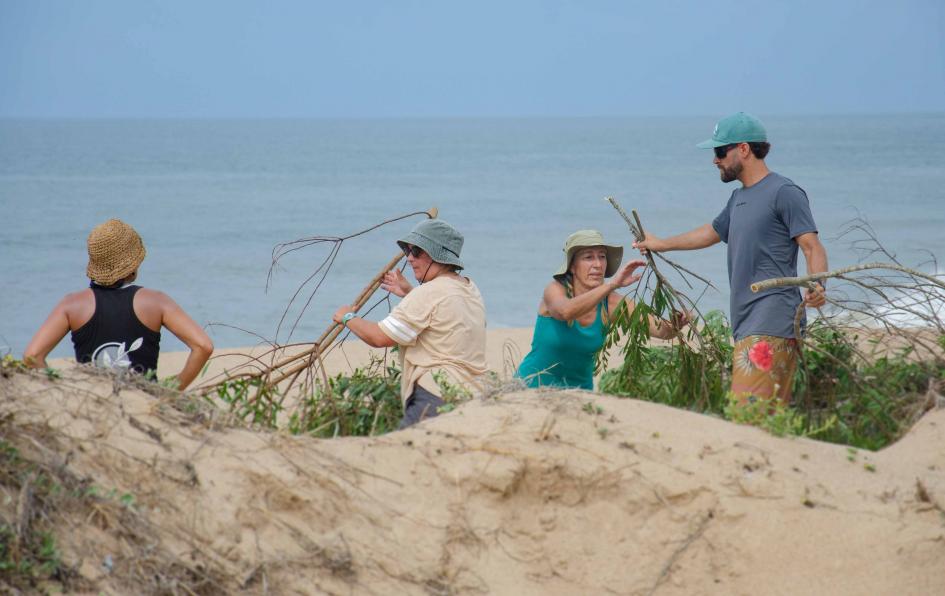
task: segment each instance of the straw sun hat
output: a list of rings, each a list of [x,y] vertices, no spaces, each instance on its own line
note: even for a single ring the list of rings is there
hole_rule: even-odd
[[[87,276],[98,285],[110,286],[127,277],[136,271],[145,257],[146,252],[141,238],[131,226],[117,219],[111,219],[95,227],[90,234],[87,241],[89,260],[87,268]]]
[[[598,230],[579,230],[568,237],[562,250],[565,254],[564,263],[552,277],[560,281],[568,273],[571,262],[576,252],[583,248],[600,246],[606,250],[607,258],[607,264],[604,276],[611,277],[617,271],[622,260],[623,252],[623,246],[607,244]]]

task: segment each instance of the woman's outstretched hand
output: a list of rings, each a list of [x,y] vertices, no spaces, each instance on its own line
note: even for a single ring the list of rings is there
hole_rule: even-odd
[[[642,278],[642,274],[633,274],[637,269],[646,266],[646,262],[642,260],[633,260],[622,266],[612,278],[612,282],[616,287],[620,288],[628,286],[638,281]]]
[[[395,269],[385,273],[382,279],[381,287],[385,290],[399,297],[403,297],[413,289],[412,285],[404,276],[400,270]]]

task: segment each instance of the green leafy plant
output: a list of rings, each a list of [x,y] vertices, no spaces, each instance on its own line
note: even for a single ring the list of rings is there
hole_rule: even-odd
[[[383,366],[381,362],[374,362],[366,369],[356,369],[351,375],[339,375],[329,380],[328,391],[320,385],[313,395],[304,400],[289,419],[287,428],[294,434],[307,434],[318,437],[363,436],[382,434],[396,429],[404,413],[400,393],[400,369],[392,365]]]
[[[724,411],[726,418],[734,422],[758,426],[777,436],[790,435],[794,436],[815,437],[826,434],[836,423],[836,418],[832,417],[816,428],[810,428],[806,417],[794,409],[787,406],[778,400],[764,400],[750,399],[746,402],[739,401],[730,391],[727,405]]]
[[[655,310],[639,301],[633,311],[625,315],[618,309],[607,340],[615,343],[621,336],[627,340],[623,349],[624,361],[622,367],[604,372],[600,381],[600,391],[611,394],[629,396],[683,408],[722,414],[726,403],[727,382],[730,375],[732,348],[730,343],[731,331],[723,314],[719,311],[712,311],[706,315],[702,329],[703,350],[698,351],[685,344],[676,344],[670,347],[649,347],[649,316]]]
[[[283,409],[284,396],[275,391],[260,379],[240,379],[223,382],[216,387],[216,397],[229,406],[230,410],[238,419],[271,428],[276,428],[279,414]]]
[[[451,382],[447,374],[439,370],[432,372],[432,377],[439,387],[441,394],[441,399],[449,404],[454,404],[467,400],[471,397],[470,391],[462,386]]]
[[[600,390],[605,393],[636,398],[721,416],[734,421],[758,425],[776,434],[797,435],[874,450],[892,443],[912,424],[918,405],[923,401],[931,381],[945,379],[945,359],[917,359],[910,346],[866,360],[854,349],[859,339],[855,333],[815,321],[809,327],[805,337],[803,353],[795,378],[791,406],[773,405],[764,401],[740,404],[731,400],[729,394],[732,359],[731,331],[724,316],[718,310],[708,313],[701,324],[701,351],[686,346],[648,347],[644,316],[655,311],[649,306],[639,305],[634,311],[615,321],[615,333],[607,339],[612,346],[619,337],[627,339],[622,367],[604,372],[600,380]]]

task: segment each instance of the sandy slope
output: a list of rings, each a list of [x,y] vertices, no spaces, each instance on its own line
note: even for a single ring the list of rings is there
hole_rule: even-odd
[[[129,387],[114,395],[111,382],[73,369],[57,381],[20,374],[0,380],[0,416],[14,414],[3,430],[10,439],[43,443],[75,474],[92,478],[96,485],[134,493],[134,511],[149,539],[133,541],[116,525],[105,527],[89,514],[70,517],[64,553],[100,591],[127,594],[143,549],[208,580],[204,592],[375,594],[861,594],[945,594],[945,411],[930,412],[901,442],[879,453],[850,453],[845,447],[770,436],[757,429],[649,403],[578,392],[521,392],[470,403],[414,428],[381,437],[319,440],[217,425]],[[603,410],[599,415],[582,408],[589,401]],[[102,565],[108,556],[114,563],[110,572]]]

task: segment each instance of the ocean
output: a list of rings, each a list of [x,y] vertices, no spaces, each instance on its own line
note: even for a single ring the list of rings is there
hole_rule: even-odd
[[[645,226],[659,236],[677,234],[713,220],[736,185],[721,183],[710,152],[693,146],[711,135],[716,116],[643,118],[326,120],[0,120],[0,352],[18,355],[62,295],[86,287],[86,237],[94,226],[109,218],[122,218],[140,232],[148,252],[136,283],[166,292],[207,329],[218,347],[248,346],[266,340],[305,342],[318,337],[339,305],[349,303],[397,250],[395,240],[419,220],[415,216],[343,242],[327,276],[313,295],[315,279],[305,285],[290,308],[291,297],[329,255],[331,242],[293,251],[279,263],[267,287],[274,245],[306,237],[345,237],[391,218],[436,206],[441,217],[464,233],[466,273],[481,287],[491,327],[531,327],[542,291],[561,261],[565,236],[580,228],[597,228],[610,240],[630,246],[630,230],[604,198],[613,195],[627,211],[637,209]],[[772,146],[767,165],[806,189],[832,267],[848,266],[863,257],[841,234],[854,217],[866,218],[885,247],[905,262],[934,272],[929,253],[945,259],[945,114],[765,117]],[[690,291],[702,310],[727,309],[728,295],[724,245],[669,256],[712,281],[718,290]],[[165,330],[161,348],[178,351],[184,346]],[[72,354],[68,337],[52,352],[53,357]],[[382,301],[368,317],[381,318],[390,305]]]

